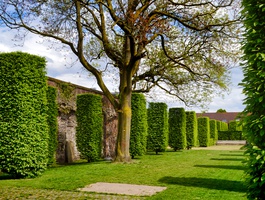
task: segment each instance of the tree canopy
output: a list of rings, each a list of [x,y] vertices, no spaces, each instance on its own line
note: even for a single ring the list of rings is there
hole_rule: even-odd
[[[228,112],[224,109],[221,108],[217,110],[216,113],[224,113]]]
[[[237,39],[240,34],[239,0],[126,0],[42,0],[38,1],[26,0],[8,0],[0,2],[0,15],[1,23],[12,29],[23,29],[47,38],[51,38],[62,43],[70,48],[82,65],[86,69],[96,77],[98,85],[120,114],[119,119],[119,130],[122,131],[125,125],[127,127],[123,139],[129,139],[131,111],[131,94],[133,90],[139,92],[149,92],[156,88],[174,96],[188,105],[204,105],[217,92],[226,88],[227,77],[227,69],[231,67],[237,59],[238,47]],[[115,73],[118,78],[119,92],[119,101],[117,101],[103,80],[103,75],[109,72]],[[118,141],[123,134],[119,132]],[[103,61],[104,65],[97,65]]]

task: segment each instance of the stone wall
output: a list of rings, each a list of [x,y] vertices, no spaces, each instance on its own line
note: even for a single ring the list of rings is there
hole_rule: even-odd
[[[56,159],[58,163],[69,163],[74,161],[80,159],[80,154],[77,149],[75,135],[76,137],[76,127],[77,125],[75,111],[76,113],[76,98],[78,94],[89,93],[98,94],[102,96],[103,111],[104,119],[104,125],[103,129],[104,131],[102,141],[103,142],[102,149],[102,157],[108,159],[113,159],[115,155],[115,148],[118,129],[117,120],[117,114],[108,99],[104,96],[102,92],[95,90],[72,84],[49,77],[48,80],[48,84],[53,87],[57,88],[57,99],[59,114],[57,118],[58,122],[58,146],[56,154]]]

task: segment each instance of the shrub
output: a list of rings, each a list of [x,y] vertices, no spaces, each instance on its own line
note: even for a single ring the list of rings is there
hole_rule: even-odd
[[[244,139],[242,135],[242,131],[220,131],[219,130],[218,135],[219,140],[242,140]]]
[[[196,114],[194,111],[186,111],[186,133],[187,143],[187,147],[190,148],[193,146],[199,146],[198,137],[197,119]]]
[[[77,147],[81,154],[81,156],[85,158],[88,162],[92,162],[98,160],[101,156],[102,143],[103,127],[103,122],[102,105],[101,96],[92,94],[82,94],[77,96],[77,106],[76,115],[77,119],[76,136]]]
[[[147,149],[150,150],[154,150],[157,155],[159,151],[160,152],[165,151],[168,143],[167,141],[168,139],[168,120],[167,105],[164,103],[155,103],[151,102],[149,105],[148,112],[148,130],[147,145]]]
[[[55,88],[48,86],[47,95],[47,106],[48,104],[47,113],[47,119],[49,131],[48,148],[48,164],[50,165],[54,163],[55,163],[55,155],[57,147],[58,142],[57,139],[58,124],[57,121],[58,111],[58,107],[56,101],[56,92],[57,90]]]
[[[186,114],[184,108],[170,108],[169,111],[169,140],[168,142],[170,147],[174,149],[174,151],[186,148],[187,144],[186,137]]]
[[[0,53],[0,75],[1,79],[0,94],[0,169],[4,172],[8,173],[18,178],[25,177],[34,177],[41,174],[47,167],[48,144],[47,143],[48,137],[47,114],[47,101],[46,94],[47,88],[45,67],[46,63],[45,59],[41,57],[20,52],[15,52],[11,53]]]
[[[209,118],[207,117],[201,117],[197,119],[198,123],[198,133],[199,145],[202,147],[206,147],[210,145],[210,129]]]
[[[210,138],[212,138],[212,142],[211,145],[215,145],[215,144],[218,139],[218,135],[217,124],[216,120],[210,120]]]
[[[147,115],[146,102],[145,98],[143,94],[133,93],[132,96],[131,108],[132,108],[131,132],[130,139],[130,154],[134,159],[134,156],[139,155],[139,156],[143,155],[146,151],[147,131]]]

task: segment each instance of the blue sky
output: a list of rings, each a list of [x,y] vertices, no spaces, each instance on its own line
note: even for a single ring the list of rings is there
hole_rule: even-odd
[[[1,35],[0,42],[0,51],[3,52],[22,51],[41,56],[46,58],[47,62],[47,75],[61,80],[74,83],[85,87],[99,89],[94,78],[88,74],[76,60],[75,56],[68,50],[58,46],[57,50],[50,47],[50,45],[41,38],[37,36],[32,34],[28,34],[24,41],[19,43],[13,41],[16,31],[6,30],[3,26],[0,30]],[[207,112],[215,112],[220,108],[224,109],[228,112],[239,112],[244,109],[244,105],[242,104],[244,97],[242,93],[242,88],[237,85],[240,83],[243,77],[242,71],[240,67],[231,69],[231,83],[229,86],[229,92],[222,97],[215,97],[212,102],[208,106]],[[169,107],[183,107],[187,110],[193,110],[197,112],[206,111],[196,107],[186,107],[181,103],[174,99],[169,99],[161,97],[156,97],[156,99],[163,99],[163,101],[167,103]],[[112,86],[109,80],[109,86]],[[154,101],[150,99],[146,99],[149,101]]]

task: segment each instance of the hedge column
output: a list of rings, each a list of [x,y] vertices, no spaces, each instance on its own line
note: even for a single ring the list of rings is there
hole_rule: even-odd
[[[209,118],[207,117],[201,117],[197,119],[198,123],[198,132],[199,146],[204,147],[206,147],[210,145],[210,129]]]
[[[158,155],[158,152],[165,151],[167,146],[168,134],[168,120],[167,105],[164,103],[151,103],[149,104],[148,115],[148,128],[147,149],[150,150],[154,150]]]
[[[169,146],[174,149],[174,151],[186,148],[187,144],[186,137],[186,114],[184,108],[170,108],[169,111]]]
[[[1,81],[0,90],[0,169],[4,172],[11,174],[16,177],[33,177],[41,174],[46,169],[48,158],[48,147],[47,143],[48,137],[48,130],[46,113],[47,109],[47,103],[46,94],[47,88],[45,67],[46,63],[44,58],[20,52],[15,52],[13,53],[4,53],[0,54],[0,77]]]
[[[132,103],[131,101],[132,114],[131,130],[130,139],[130,154],[133,159],[136,155],[142,156],[146,151],[147,131],[147,115],[146,102],[145,98],[143,94],[133,93],[132,96]]]
[[[95,161],[101,157],[102,142],[103,128],[103,124],[102,103],[101,96],[92,94],[83,94],[77,96],[77,107],[76,114],[77,120],[76,135],[77,147],[83,157],[89,162]]]
[[[198,146],[199,145],[198,138],[197,120],[197,119],[195,111],[186,111],[186,133],[187,143],[187,147],[190,148],[194,146]]]
[[[210,145],[215,145],[217,140],[218,140],[218,134],[217,125],[217,121],[213,119],[211,120],[210,121]]]

